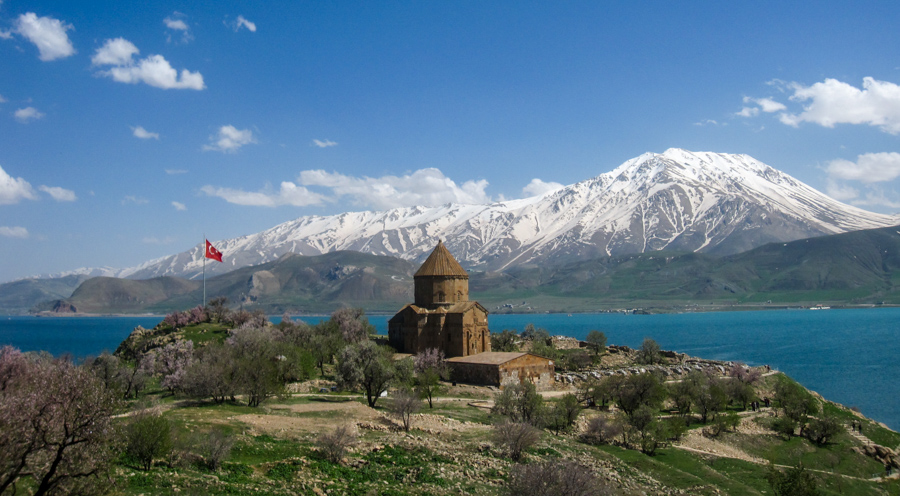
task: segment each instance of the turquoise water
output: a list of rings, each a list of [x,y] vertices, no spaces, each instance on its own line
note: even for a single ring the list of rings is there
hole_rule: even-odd
[[[868,416],[885,423],[896,430],[900,429],[900,390],[896,381],[900,372],[900,308],[857,310],[796,310],[655,315],[583,314],[494,315],[489,317],[491,330],[515,329],[520,331],[530,322],[551,332],[583,339],[592,328],[606,333],[609,343],[637,347],[645,337],[652,337],[664,348],[706,358],[722,360],[740,360],[752,365],[767,364],[788,374],[809,388],[832,400],[851,406],[857,406]],[[23,350],[45,350],[56,355],[67,353],[79,357],[115,349],[136,325],[151,327],[159,321],[159,317],[112,317],[52,318],[14,317],[0,321],[0,344],[11,344]],[[386,333],[388,316],[373,316],[369,319],[381,333]],[[324,317],[312,317],[303,319],[315,323]]]

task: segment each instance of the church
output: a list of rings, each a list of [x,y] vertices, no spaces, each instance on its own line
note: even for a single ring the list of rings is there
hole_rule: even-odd
[[[414,303],[405,305],[388,323],[389,344],[400,353],[416,354],[430,348],[442,350],[447,358],[468,356],[491,351],[490,336],[487,319],[488,311],[477,302],[469,300],[468,274],[439,240],[437,246],[414,275]]]

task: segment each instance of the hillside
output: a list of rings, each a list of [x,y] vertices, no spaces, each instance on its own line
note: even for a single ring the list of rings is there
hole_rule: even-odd
[[[22,314],[33,308],[37,304],[45,301],[68,298],[78,286],[91,277],[86,275],[69,275],[64,277],[45,279],[23,279],[7,283],[0,284],[0,313],[17,314]]]
[[[829,304],[833,305],[900,304],[900,234],[895,226],[765,245],[740,254],[721,257],[706,254],[660,252],[597,258],[555,266],[547,264],[524,264],[503,272],[470,272],[470,293],[493,311],[552,311],[569,312],[644,307],[654,307],[661,311],[676,311],[702,304],[710,308]],[[233,305],[243,304],[250,308],[261,308],[271,314],[289,312],[326,312],[341,306],[361,306],[372,312],[393,312],[412,299],[412,276],[417,266],[405,260],[348,251],[310,257],[287,255],[274,262],[241,269],[206,280],[208,297],[226,296]],[[200,282],[166,278],[142,281],[95,277],[84,284],[66,301],[80,312],[98,313],[164,311],[193,306],[203,300]],[[39,309],[51,310],[56,302],[43,304]]]
[[[406,261],[390,257],[381,257],[355,252],[336,252],[318,256],[307,257],[288,254],[273,262],[245,268],[207,279],[206,290],[209,298],[225,296],[233,306],[244,305],[248,308],[264,308],[268,313],[297,312],[327,312],[343,306],[362,306],[372,310],[393,310],[411,297],[413,265]],[[202,301],[203,290],[201,281],[164,277],[145,280],[138,280],[98,277],[86,281],[64,302],[74,306],[78,312],[95,313],[165,312],[195,306]],[[36,308],[50,311],[58,302],[48,302]]]
[[[639,351],[613,345],[576,366],[574,356],[587,354],[573,339],[556,337],[557,388],[541,392],[535,404],[546,413],[517,461],[497,428],[507,414],[495,408],[502,393],[492,388],[444,382],[430,407],[421,400],[409,417],[409,432],[396,410],[402,396],[395,386],[372,408],[358,389],[341,390],[336,379],[338,369],[330,364],[305,381],[288,384],[285,394],[270,397],[261,407],[247,407],[241,398],[220,401],[181,393],[173,397],[162,388],[151,388],[142,402],[132,403],[137,410],[149,399],[156,402],[155,414],[167,419],[180,439],[168,459],[159,459],[148,469],[139,469],[122,456],[113,478],[125,494],[190,493],[217,494],[348,494],[352,495],[461,494],[507,495],[526,469],[546,470],[514,494],[535,494],[534,488],[566,483],[567,490],[547,494],[614,495],[751,495],[774,494],[769,480],[773,467],[788,475],[802,465],[807,483],[816,487],[822,496],[895,494],[900,488],[896,476],[886,477],[885,467],[900,468],[900,458],[893,448],[900,443],[900,435],[853,411],[810,392],[777,371],[665,352],[651,365],[644,362]],[[153,330],[135,330],[143,338],[189,335],[223,341],[221,325],[206,323],[175,330],[162,324]],[[625,414],[628,385],[646,381],[663,396],[643,398],[651,423],[641,425],[636,414]],[[595,406],[574,409],[573,423],[563,429],[551,427],[551,413],[573,398],[584,405],[595,398]],[[680,387],[693,381],[707,384],[716,409],[698,399],[684,406]],[[226,436],[232,448],[220,455],[218,468],[209,468],[206,448],[211,432]],[[341,428],[349,429],[346,452],[330,460],[324,438]],[[791,423],[784,428],[788,415],[798,415],[806,431]],[[745,402],[760,401],[760,407],[741,405],[741,400],[726,401],[726,397],[746,397]],[[817,429],[827,421],[830,428],[823,438]]]

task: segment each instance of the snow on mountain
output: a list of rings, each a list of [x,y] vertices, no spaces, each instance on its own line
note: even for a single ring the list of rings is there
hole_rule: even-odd
[[[413,260],[423,260],[440,238],[463,265],[479,270],[499,270],[519,264],[565,262],[599,256],[662,250],[699,251],[722,254],[741,252],[768,242],[784,242],[803,238],[899,224],[899,217],[872,213],[834,200],[797,180],[748,156],[670,149],[661,154],[647,153],[628,161],[612,171],[541,196],[484,205],[447,204],[442,206],[398,208],[380,212],[351,212],[330,216],[305,216],[259,233],[213,243],[225,254],[225,263],[207,263],[206,272],[212,275],[273,260],[286,253],[313,255],[339,250],[352,250]],[[165,275],[197,278],[202,270],[202,246],[118,271],[116,276],[142,279]]]

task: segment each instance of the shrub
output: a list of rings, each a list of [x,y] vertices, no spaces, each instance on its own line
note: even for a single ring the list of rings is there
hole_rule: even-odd
[[[543,397],[537,393],[535,384],[526,381],[522,383],[512,383],[505,385],[502,391],[495,396],[494,406],[491,413],[507,416],[514,422],[525,422],[535,424],[540,422],[540,414],[543,404]]]
[[[596,496],[610,494],[610,489],[606,483],[597,479],[588,468],[571,461],[555,460],[535,464],[517,465],[511,471],[506,490],[509,495],[553,496]]]
[[[330,433],[324,433],[319,436],[316,441],[316,445],[323,458],[333,463],[341,463],[348,449],[356,443],[357,437],[355,432],[348,426],[340,426]]]
[[[783,472],[779,470],[770,464],[766,477],[776,496],[816,496],[820,494],[813,476],[801,465],[788,469]]]
[[[594,417],[589,420],[585,429],[580,437],[582,441],[591,444],[607,444],[611,443],[619,436],[623,435],[624,429],[622,422],[617,419],[603,415]]]
[[[514,461],[519,461],[524,450],[536,444],[540,438],[540,432],[530,424],[522,422],[514,422],[507,420],[495,425],[493,429],[493,437],[496,444],[503,447],[508,456]]]
[[[136,413],[126,429],[126,454],[144,470],[150,470],[154,458],[162,458],[168,455],[173,447],[172,427],[169,421],[159,413],[148,410]]]
[[[199,440],[197,444],[200,453],[203,457],[204,463],[208,469],[214,471],[219,468],[224,460],[228,458],[231,452],[234,442],[233,438],[220,429],[213,429]]]
[[[740,422],[739,416],[734,412],[728,412],[727,414],[717,415],[709,432],[714,438],[729,430],[735,430]]]
[[[499,333],[491,333],[491,350],[497,352],[515,352],[520,350],[517,343],[519,338],[515,331],[508,330],[504,330]]]
[[[560,400],[556,401],[546,414],[545,419],[546,426],[558,435],[562,431],[567,431],[573,426],[578,417],[581,412],[582,408],[578,400],[574,394],[569,393],[563,396]]]

